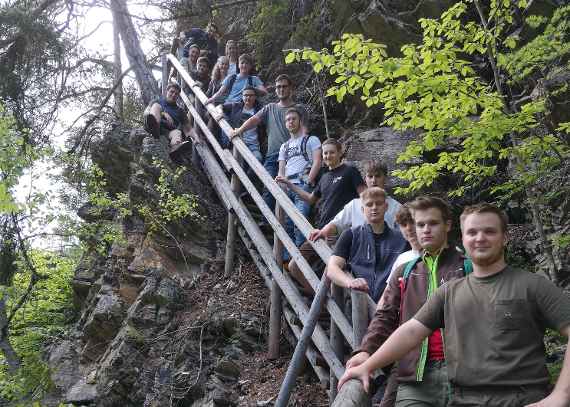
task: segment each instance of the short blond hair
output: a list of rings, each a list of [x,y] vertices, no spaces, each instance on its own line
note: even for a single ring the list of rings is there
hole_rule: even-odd
[[[385,201],[387,197],[385,190],[379,187],[369,187],[371,188],[366,188],[360,195],[361,201],[363,202],[366,200],[371,199],[378,198],[382,197]]]

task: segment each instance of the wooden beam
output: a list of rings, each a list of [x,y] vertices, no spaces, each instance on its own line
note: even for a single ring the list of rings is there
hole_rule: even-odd
[[[331,407],[366,407],[370,406],[370,399],[368,395],[364,390],[362,383],[359,381],[354,379],[345,383],[338,393],[337,397]]]

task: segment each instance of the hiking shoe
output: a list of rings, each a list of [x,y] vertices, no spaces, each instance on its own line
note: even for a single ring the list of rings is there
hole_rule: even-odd
[[[178,164],[181,164],[184,153],[190,151],[192,147],[192,143],[189,141],[184,141],[182,142],[177,144],[171,147],[169,154],[171,160]]]
[[[149,114],[145,116],[145,120],[144,127],[146,131],[150,133],[153,137],[153,138],[158,140],[160,136],[160,125],[156,120],[156,118],[151,114]]]

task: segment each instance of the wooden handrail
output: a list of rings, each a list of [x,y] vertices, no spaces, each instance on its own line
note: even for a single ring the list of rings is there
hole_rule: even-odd
[[[234,154],[222,148],[184,91],[181,96],[195,122],[227,171],[232,171],[232,185],[211,151],[203,142],[199,132],[195,132],[193,139],[214,187],[232,214],[228,229],[233,225],[234,216],[238,218],[257,249],[269,271],[276,289],[281,291],[304,326],[302,332],[295,331],[298,343],[291,365],[298,364],[299,356],[306,352],[309,336],[329,366],[331,374],[331,384],[344,373],[344,368],[339,354],[338,341],[334,348],[321,327],[316,324],[321,305],[326,304],[334,326],[345,338],[353,350],[359,346],[367,318],[358,310],[353,314],[354,328],[350,323],[337,303],[330,298],[328,291],[329,282],[325,275],[320,281],[314,272],[240,165],[240,156],[249,166],[306,238],[314,228],[298,210],[285,193],[250,151],[241,138],[237,137],[232,139]],[[272,249],[249,212],[236,196],[238,182],[243,185],[275,232],[275,238],[280,240],[295,259],[299,267],[317,294],[309,311],[300,294],[288,275],[284,274],[276,260]],[[187,84],[198,101],[204,104],[207,98],[201,89],[185,70],[173,55],[167,55],[166,59],[178,73],[183,83]],[[288,397],[295,375],[294,368],[290,367],[276,404],[282,406],[287,404]],[[222,130],[228,134],[234,130],[211,103],[204,107],[218,123]],[[375,305],[369,296],[355,296],[354,306],[361,310],[364,306],[366,316],[374,313]],[[322,240],[310,243],[323,261],[327,261],[332,252],[329,246]],[[278,291],[274,291],[275,296],[280,295]]]

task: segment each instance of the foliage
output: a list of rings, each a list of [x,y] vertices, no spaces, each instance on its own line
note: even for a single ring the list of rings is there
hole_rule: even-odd
[[[47,149],[40,149],[31,145],[26,130],[18,130],[16,127],[16,122],[12,115],[8,114],[5,110],[2,104],[0,104],[0,213],[14,213],[21,209],[16,202],[13,195],[13,191],[24,171],[43,155],[47,153]]]
[[[75,265],[73,260],[56,254],[44,251],[32,251],[31,256],[32,260],[39,273],[48,277],[37,283],[27,303],[17,311],[10,327],[11,342],[22,361],[22,365],[16,375],[8,375],[5,364],[0,364],[0,395],[3,399],[15,401],[22,400],[20,405],[30,405],[32,400],[41,398],[42,394],[52,386],[47,365],[42,358],[42,352],[48,343],[52,343],[62,338],[73,314],[72,309],[72,292],[70,283]],[[16,299],[20,297],[28,286],[30,277],[28,273],[21,272],[15,276],[13,285],[8,288],[3,288],[2,296],[8,296],[8,308],[12,307]],[[25,270],[24,266],[20,264],[20,270]]]
[[[499,54],[498,59],[498,65],[506,70],[510,77],[512,82],[518,82],[523,80],[537,71],[544,71],[549,65],[563,57],[570,54],[570,6],[566,6],[555,10],[555,12],[549,22],[545,17],[532,15],[527,18],[527,24],[532,27],[536,28],[548,21],[544,31],[526,44],[508,54]]]
[[[544,100],[532,100],[513,111],[504,96],[492,87],[492,81],[473,69],[473,62],[478,58],[490,58],[493,62],[499,50],[505,52],[503,57],[512,61],[509,56],[517,45],[516,39],[508,35],[516,9],[524,9],[526,2],[492,1],[486,23],[468,20],[468,9],[474,5],[468,0],[457,3],[443,13],[440,19],[420,19],[424,39],[421,44],[407,44],[402,47],[400,56],[390,57],[385,53],[386,46],[365,39],[360,35],[344,34],[341,40],[333,42],[332,52],[325,48],[319,52],[311,49],[297,50],[286,55],[286,62],[306,60],[310,62],[316,72],[326,69],[335,79],[336,85],[328,90],[328,96],[335,96],[340,103],[347,94],[359,94],[367,106],[381,105],[385,112],[385,124],[400,130],[414,129],[422,131],[420,140],[409,144],[397,161],[412,163],[407,169],[395,171],[395,175],[409,181],[409,187],[396,189],[396,193],[410,193],[431,185],[440,177],[451,173],[461,178],[461,184],[449,194],[462,195],[497,173],[501,166],[511,166],[511,177],[505,182],[493,188],[492,192],[505,196],[524,191],[567,158],[569,153],[568,146],[559,132],[542,134],[534,130],[541,124],[538,119],[545,111]],[[519,52],[517,65],[524,66],[529,61]],[[427,162],[420,160],[430,153],[438,158]],[[548,26],[556,23],[557,14]]]
[[[280,49],[282,44],[287,40],[288,34],[291,30],[289,8],[290,2],[283,0],[262,0],[258,2],[256,15],[251,22],[250,27],[246,36],[247,40],[252,43],[253,47],[256,51],[256,61],[259,66],[269,66],[272,60],[272,49]]]
[[[154,165],[160,168],[160,174],[158,182],[156,186],[160,197],[155,208],[147,204],[138,205],[137,210],[144,218],[150,232],[156,232],[161,229],[164,229],[167,224],[174,222],[180,221],[187,218],[194,221],[201,221],[202,217],[199,212],[199,206],[196,196],[188,193],[178,194],[175,190],[176,186],[179,182],[184,172],[184,168],[180,167],[174,172],[169,169],[158,161],[154,161]]]

